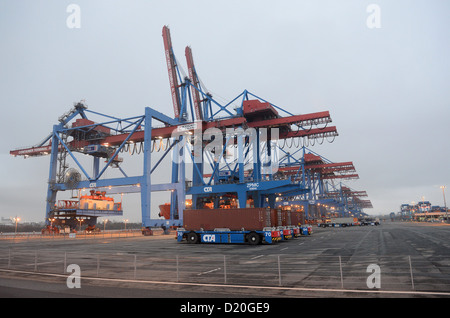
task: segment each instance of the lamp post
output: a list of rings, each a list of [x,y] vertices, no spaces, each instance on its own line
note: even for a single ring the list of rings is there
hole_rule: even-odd
[[[81,233],[81,224],[83,221],[83,219],[81,218],[77,218],[77,219],[79,222],[79,230]]]
[[[442,190],[444,202],[444,205],[446,218],[447,224],[448,222],[448,211],[446,206],[445,191],[446,186],[440,186],[440,187]]]
[[[20,220],[21,219],[16,216],[17,217],[13,218],[15,222],[15,234],[17,234],[17,229],[18,223]]]

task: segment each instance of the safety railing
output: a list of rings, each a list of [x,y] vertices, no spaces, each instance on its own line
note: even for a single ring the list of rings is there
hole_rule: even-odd
[[[24,250],[15,247],[1,248],[0,269],[4,269],[69,275],[67,268],[72,263],[79,267],[81,277],[99,277],[103,278],[166,282],[261,286],[270,286],[300,288],[317,288],[363,290],[409,291],[450,292],[450,257],[392,256],[345,256],[287,255],[283,254],[266,256],[218,255],[197,256],[175,255],[160,257],[153,255],[130,253],[105,253],[89,254],[91,253],[30,250]]]
[[[126,230],[86,231],[84,230],[73,233],[51,233],[43,234],[38,232],[18,233],[0,233],[0,241],[3,240],[31,241],[40,240],[46,241],[51,240],[61,240],[84,239],[100,239],[109,237],[111,238],[142,237],[142,231],[139,229],[129,229],[131,230]]]

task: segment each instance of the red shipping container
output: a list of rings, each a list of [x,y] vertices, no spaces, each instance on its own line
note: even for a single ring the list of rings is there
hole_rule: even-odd
[[[279,219],[279,214],[277,209],[271,209],[270,212],[270,216],[271,226],[273,227],[277,227],[280,222],[281,224],[281,219]]]
[[[72,128],[80,127],[85,126],[93,125],[97,124],[93,121],[83,118],[79,118],[73,123],[72,124]],[[100,125],[99,125],[92,127],[88,128],[84,128],[84,130],[89,130],[91,129],[95,131],[104,133],[109,135],[111,132],[110,128]]]
[[[290,211],[286,210],[281,210],[281,225],[284,226],[290,226],[291,224],[291,220]]]
[[[235,209],[194,209],[184,210],[183,215],[183,227],[187,230],[213,230],[217,228],[227,228],[234,231],[243,230],[262,230],[263,228],[271,226],[271,218],[270,209],[266,208],[237,208]]]
[[[304,212],[300,211],[291,211],[291,224],[292,226],[296,226],[304,224]]]
[[[272,210],[271,211],[271,223],[273,227],[286,226],[287,226],[291,225],[290,212],[291,211],[278,209],[274,209]]]

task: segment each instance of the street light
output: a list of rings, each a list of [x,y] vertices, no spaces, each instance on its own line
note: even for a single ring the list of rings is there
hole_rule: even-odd
[[[445,190],[446,186],[440,186],[440,187],[442,190],[444,201],[444,205],[446,216],[446,220],[448,223],[448,213],[446,205],[445,192]]]
[[[81,233],[81,224],[84,220],[82,218],[78,218],[76,219],[80,222],[79,226],[79,230]]]
[[[21,219],[16,216],[16,217],[12,219],[15,221],[15,234],[17,234],[17,227],[18,223],[20,220]]]

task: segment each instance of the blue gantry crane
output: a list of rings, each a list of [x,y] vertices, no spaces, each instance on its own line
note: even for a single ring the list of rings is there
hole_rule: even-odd
[[[279,197],[279,205],[288,205],[301,206],[305,213],[306,219],[318,219],[326,215],[327,212],[342,217],[350,215],[357,217],[361,217],[365,215],[363,209],[372,207],[370,200],[362,200],[359,198],[368,194],[364,191],[356,191],[342,183],[342,180],[351,180],[358,179],[359,175],[356,172],[353,162],[349,161],[345,162],[334,162],[320,155],[303,145],[299,148],[295,148],[290,152],[291,147],[286,148],[284,143],[281,149],[283,155],[280,161],[279,170],[281,175],[299,180],[305,189],[310,190],[301,195],[293,197]]]
[[[283,150],[284,146],[296,147],[333,140],[338,135],[336,127],[329,125],[332,121],[328,111],[296,115],[245,90],[225,104],[218,102],[202,83],[195,67],[191,47],[185,49],[188,72],[187,77],[175,56],[168,27],[164,26],[162,32],[174,114],[169,116],[149,107],[145,107],[144,114],[123,118],[90,110],[84,102],[76,103],[73,109],[61,117],[49,136],[36,146],[11,151],[12,156],[27,156],[50,155],[50,163],[45,218],[47,222],[56,219],[74,223],[81,217],[89,218],[95,223],[97,216],[122,215],[122,205],[114,205],[108,208],[90,205],[82,206],[78,203],[58,204],[58,192],[71,190],[90,189],[99,197],[120,193],[140,193],[143,233],[150,233],[152,227],[178,227],[183,225],[183,213],[188,203],[190,208],[201,209],[206,206],[218,208],[226,201],[241,209],[250,206],[275,208],[279,197],[287,198],[286,203],[295,198],[325,202],[336,200],[336,197],[319,197],[328,194],[323,183],[336,168],[329,162],[323,162],[321,167],[309,165],[305,147],[299,149],[303,156],[294,160],[294,154],[288,154]],[[170,191],[169,212],[162,217],[152,214],[152,192]],[[121,153],[143,155],[142,165],[138,175],[129,177]],[[170,181],[162,183],[155,180],[152,175],[157,169],[169,170]],[[105,172],[115,168],[121,175],[109,178]],[[73,160],[73,167],[68,167],[67,158]],[[303,173],[293,175],[296,166]]]

